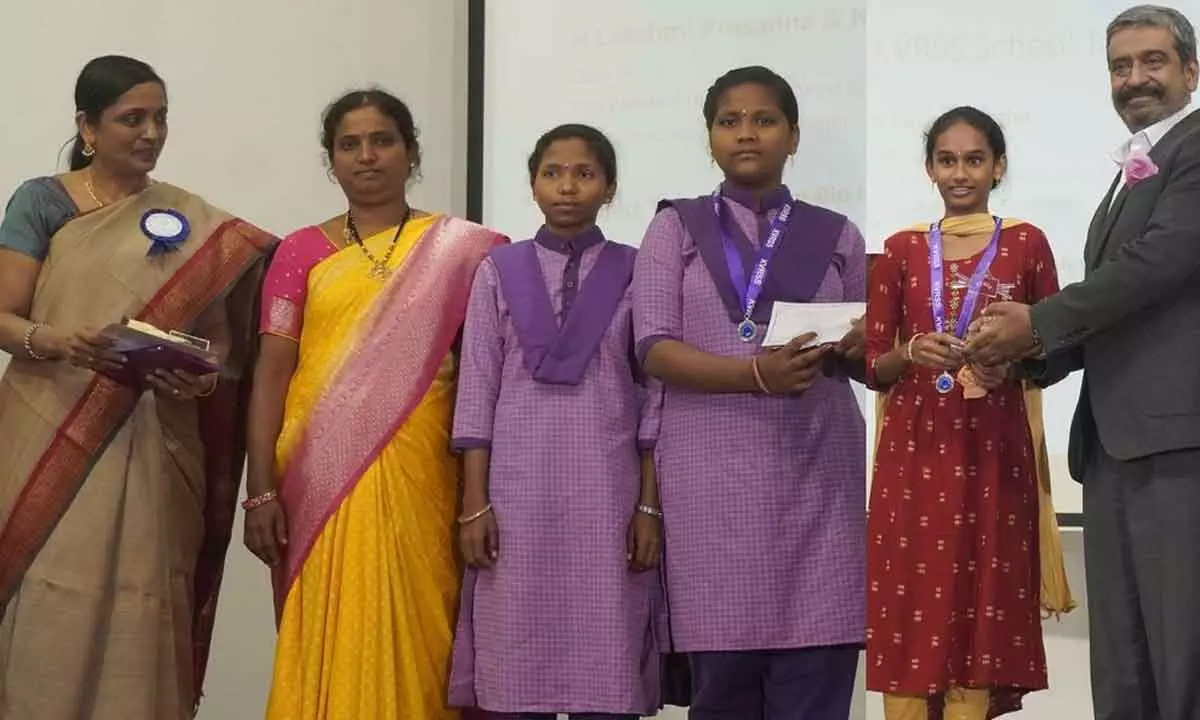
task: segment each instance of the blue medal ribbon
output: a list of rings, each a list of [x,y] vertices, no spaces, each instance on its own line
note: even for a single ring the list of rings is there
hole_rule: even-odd
[[[962,307],[957,320],[954,335],[960,339],[965,338],[986,275],[997,254],[1002,223],[1000,218],[994,217],[994,231],[987,247],[969,281]],[[934,330],[938,334],[945,332],[945,319],[943,253],[943,244],[940,220],[931,225],[929,233],[929,255],[931,296]],[[942,372],[935,381],[935,387],[939,393],[946,394],[954,388],[954,378],[947,372]]]
[[[748,283],[741,257],[732,239],[719,187],[711,195],[714,211],[720,231],[723,249],[732,284],[742,305],[744,317],[737,329],[739,339],[745,342],[751,342],[757,334],[757,327],[752,317],[765,283],[768,267],[783,235],[790,223],[794,204],[790,201],[782,207],[770,225],[766,238],[762,243]]]

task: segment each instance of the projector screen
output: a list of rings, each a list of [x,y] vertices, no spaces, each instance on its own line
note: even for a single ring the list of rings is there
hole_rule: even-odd
[[[532,234],[542,220],[530,194],[526,160],[539,134],[562,122],[585,122],[603,129],[617,146],[621,181],[616,202],[601,219],[611,239],[637,245],[659,198],[710,192],[721,176],[710,160],[701,108],[705,91],[720,74],[738,65],[761,64],[775,69],[792,83],[799,97],[802,129],[799,153],[786,179],[798,196],[842,211],[861,223],[866,212],[866,35],[864,6],[861,1],[823,0],[725,3],[708,0],[645,2],[626,0],[605,3],[603,13],[581,13],[572,4],[525,0],[486,3],[483,212],[485,221],[517,236]]]
[[[525,162],[538,134],[561,122],[586,122],[604,130],[618,147],[621,181],[616,202],[600,219],[609,238],[637,245],[660,197],[708,193],[720,179],[710,162],[700,104],[714,79],[733,66],[768,65],[791,81],[800,101],[801,148],[785,180],[800,198],[844,212],[863,228],[869,252],[879,252],[886,237],[899,228],[937,217],[942,206],[923,169],[923,132],[938,114],[956,105],[972,104],[996,116],[1008,134],[1009,176],[993,197],[993,212],[1029,220],[1048,233],[1063,284],[1082,279],[1082,250],[1087,224],[1116,170],[1109,154],[1128,134],[1111,107],[1104,51],[1106,23],[1129,4],[1112,0],[1014,0],[1006,4],[969,0],[931,0],[911,5],[880,0],[772,0],[647,2],[607,0],[601,12],[580,12],[568,4],[529,0],[485,3],[482,220],[517,238],[530,236],[542,221],[531,197]],[[1045,393],[1045,426],[1058,512],[1080,513],[1080,491],[1065,470],[1068,430],[1078,390],[1078,374]],[[1200,1],[1178,4],[1183,13],[1200,17]],[[864,404],[870,437],[874,436],[873,404]]]

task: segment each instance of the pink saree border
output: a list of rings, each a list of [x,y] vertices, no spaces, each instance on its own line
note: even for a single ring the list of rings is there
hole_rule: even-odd
[[[490,250],[508,239],[489,229],[457,218],[441,217],[428,229],[400,268],[388,282],[362,326],[357,345],[350,349],[311,413],[302,436],[280,482],[280,497],[287,511],[289,541],[286,560],[274,578],[277,617],[316,540],[329,519],[428,392],[442,360],[451,349],[463,323],[475,271]]]

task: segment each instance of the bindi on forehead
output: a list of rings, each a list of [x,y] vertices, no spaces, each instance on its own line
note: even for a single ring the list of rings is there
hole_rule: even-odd
[[[946,148],[940,148],[935,152],[935,156],[940,159],[975,159],[986,158],[989,154],[989,150],[982,148],[973,147],[960,149]]]
[[[592,162],[587,161],[573,162],[547,161],[542,166],[546,168],[560,170],[568,172],[581,169],[590,169],[594,166]]]
[[[752,106],[738,105],[740,106],[723,106],[720,110],[718,114],[725,117],[739,117],[744,118],[757,116],[776,115],[782,113],[778,108],[772,105]]]

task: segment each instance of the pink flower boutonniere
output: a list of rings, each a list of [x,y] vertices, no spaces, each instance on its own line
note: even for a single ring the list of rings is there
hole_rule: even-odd
[[[1141,181],[1156,175],[1159,169],[1147,153],[1143,152],[1133,152],[1126,159],[1122,165],[1124,177],[1127,186],[1132,187]]]

